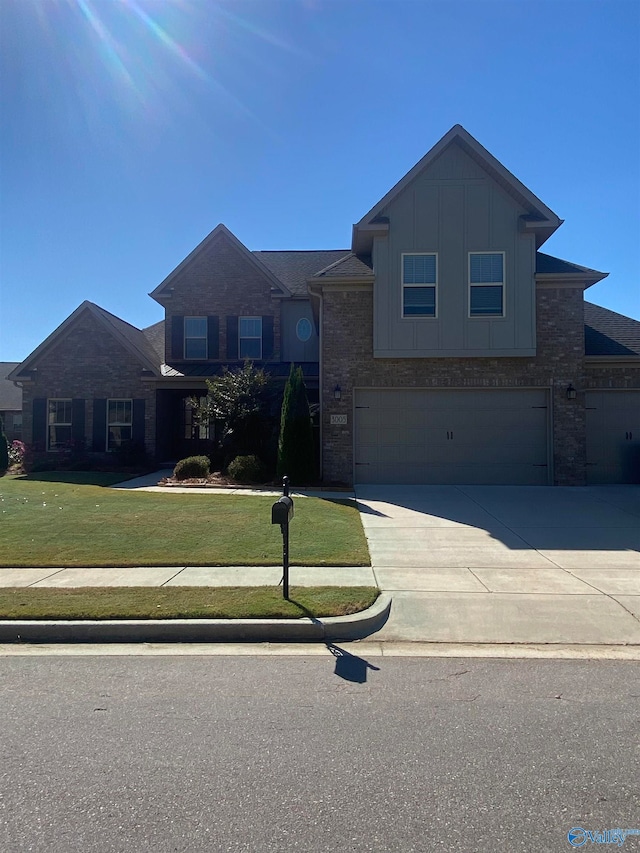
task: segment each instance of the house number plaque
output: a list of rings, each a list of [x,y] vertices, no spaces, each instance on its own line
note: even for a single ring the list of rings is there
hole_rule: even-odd
[[[348,422],[348,416],[345,414],[338,414],[340,415],[332,414],[330,421],[331,425],[346,425]]]

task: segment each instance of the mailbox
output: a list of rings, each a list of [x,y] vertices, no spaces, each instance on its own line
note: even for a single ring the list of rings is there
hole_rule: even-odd
[[[293,500],[287,496],[281,496],[279,500],[272,505],[272,524],[287,525],[294,515]]]

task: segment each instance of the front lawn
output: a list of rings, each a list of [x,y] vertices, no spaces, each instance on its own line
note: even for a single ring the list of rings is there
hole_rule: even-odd
[[[271,525],[271,506],[275,498],[244,495],[154,493],[111,489],[89,483],[113,484],[114,474],[59,474],[0,478],[0,567],[41,567],[279,565],[282,560],[282,539],[279,526]],[[295,501],[295,515],[290,527],[290,560],[293,565],[369,565],[368,549],[357,510],[353,502],[301,497]],[[54,477],[71,479],[75,482],[56,482]]]
[[[374,604],[379,591],[369,587],[291,587],[289,600],[282,599],[282,589],[274,587],[120,587],[116,588],[81,588],[65,589],[37,588],[0,589],[0,620],[97,620],[122,619],[217,619],[325,617],[349,615],[363,610]]]

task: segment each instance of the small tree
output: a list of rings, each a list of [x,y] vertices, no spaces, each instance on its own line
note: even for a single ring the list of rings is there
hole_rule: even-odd
[[[278,451],[277,473],[279,477],[288,475],[292,484],[297,485],[312,482],[316,476],[315,454],[312,425],[308,399],[301,367],[295,368],[292,363],[289,377],[285,388],[281,414],[281,421]]]
[[[189,398],[189,405],[194,413],[194,422],[200,424],[216,422],[219,447],[228,460],[239,454],[261,453],[261,420],[265,415],[267,400],[268,376],[263,369],[257,368],[250,362],[246,362],[243,367],[230,370],[225,367],[221,375],[207,380],[208,394],[202,401],[195,397]]]
[[[9,466],[9,461],[8,444],[6,436],[4,432],[4,425],[2,417],[0,417],[0,475],[3,475],[7,470]]]

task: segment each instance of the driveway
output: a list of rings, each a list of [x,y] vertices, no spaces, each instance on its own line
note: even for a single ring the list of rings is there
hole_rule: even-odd
[[[365,486],[357,487],[356,493],[378,586],[394,595],[391,620],[375,637],[381,640],[414,640],[439,642],[546,643],[640,643],[640,486],[609,486],[578,488],[471,486]]]

